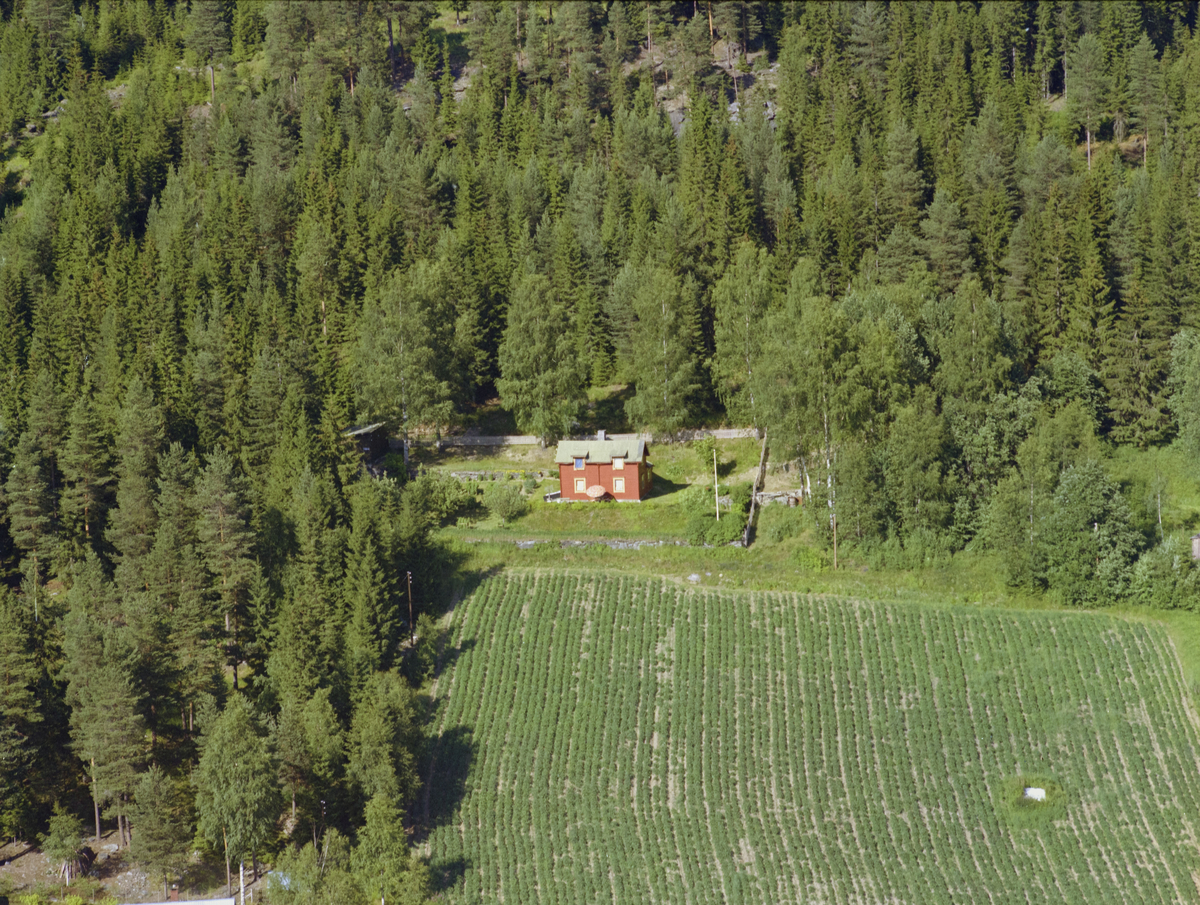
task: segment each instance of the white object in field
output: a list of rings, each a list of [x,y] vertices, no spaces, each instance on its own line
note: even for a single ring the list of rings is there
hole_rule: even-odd
[[[1045,788],[1031,787],[1026,787],[1024,790],[1024,797],[1038,801],[1044,801],[1046,796]]]

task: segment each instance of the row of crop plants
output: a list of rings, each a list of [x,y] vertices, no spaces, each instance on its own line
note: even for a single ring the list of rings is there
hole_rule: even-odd
[[[778,594],[731,595],[620,576],[513,572],[488,579],[463,606],[456,642],[462,651],[448,687],[441,731],[470,733],[469,779],[451,822],[433,833],[434,860],[464,858],[468,869],[452,899],[521,902],[702,902],[795,900],[964,902],[973,901],[1158,902],[1186,898],[1191,872],[1200,868],[1194,841],[1200,761],[1180,679],[1163,632],[1104,617],[915,608]],[[1066,817],[1055,824],[1017,830],[1006,823],[996,796],[1016,774],[1050,774],[1068,790]]]

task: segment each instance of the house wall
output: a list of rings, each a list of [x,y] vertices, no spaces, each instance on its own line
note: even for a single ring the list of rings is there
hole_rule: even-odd
[[[559,465],[560,479],[560,494],[562,499],[576,501],[590,501],[586,493],[576,493],[574,487],[576,479],[582,477],[585,481],[585,488],[599,484],[607,489],[611,497],[620,500],[640,500],[649,489],[649,470],[644,463],[627,463],[622,471],[614,471],[610,464],[597,464],[585,463],[585,468],[581,471],[576,471],[572,465],[565,464]],[[625,477],[625,491],[621,493],[613,493],[613,477]]]

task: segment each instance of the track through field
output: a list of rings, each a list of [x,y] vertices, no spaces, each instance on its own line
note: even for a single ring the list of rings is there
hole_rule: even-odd
[[[452,663],[439,682],[439,739],[431,782],[431,858],[452,902],[628,903],[785,902],[840,903],[1180,902],[1200,900],[1200,737],[1170,640],[1158,627],[1101,615],[935,608],[767,593],[723,593],[616,575],[512,571],[488,578],[454,609]],[[1066,791],[1065,813],[1052,823],[1016,828],[997,804],[1005,782],[1028,775],[1051,777]]]

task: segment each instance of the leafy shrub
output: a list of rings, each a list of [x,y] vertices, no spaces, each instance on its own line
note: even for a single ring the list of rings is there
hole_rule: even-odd
[[[484,492],[484,504],[491,514],[497,517],[504,524],[518,517],[524,513],[527,505],[518,488],[509,482],[493,483]]]
[[[805,528],[803,511],[800,506],[792,507],[780,504],[776,504],[771,506],[763,507],[758,518],[759,531],[764,538],[772,543],[779,543],[790,538],[800,536]]]
[[[435,665],[439,638],[437,626],[432,616],[427,613],[420,613],[416,619],[416,644],[404,661],[403,672],[406,678],[413,684],[418,686],[431,676]]]
[[[744,529],[750,498],[750,484],[744,484],[729,488],[720,488],[722,495],[729,498],[729,505],[722,505],[720,521],[716,517],[712,488],[697,484],[684,493],[683,507],[688,517],[685,531],[690,544],[697,546],[707,544],[716,546],[728,544],[740,538]]]
[[[537,491],[538,486],[538,482],[536,478],[532,476],[526,476],[523,482],[523,489],[525,493],[531,494]]]
[[[792,562],[800,571],[814,573],[824,571],[827,565],[827,561],[821,552],[807,545],[803,545],[796,548],[793,554]]]
[[[1066,470],[1054,495],[1054,506],[1046,522],[1047,529],[1044,534],[1048,585],[1067,604],[1109,604],[1127,592],[1140,538],[1131,526],[1131,511],[1118,487],[1096,461],[1087,461]]]
[[[1142,555],[1133,568],[1130,595],[1135,603],[1162,609],[1182,609],[1195,610],[1200,607],[1200,572],[1193,568],[1190,552],[1185,542],[1173,535]]]
[[[405,466],[403,454],[395,452],[388,452],[384,457],[384,466],[389,475],[394,476],[399,482],[402,485],[407,482],[408,476],[408,471]]]
[[[426,472],[411,483],[406,492],[416,511],[425,513],[439,524],[445,524],[470,510],[475,504],[475,495],[474,490],[451,476],[438,472]]]

